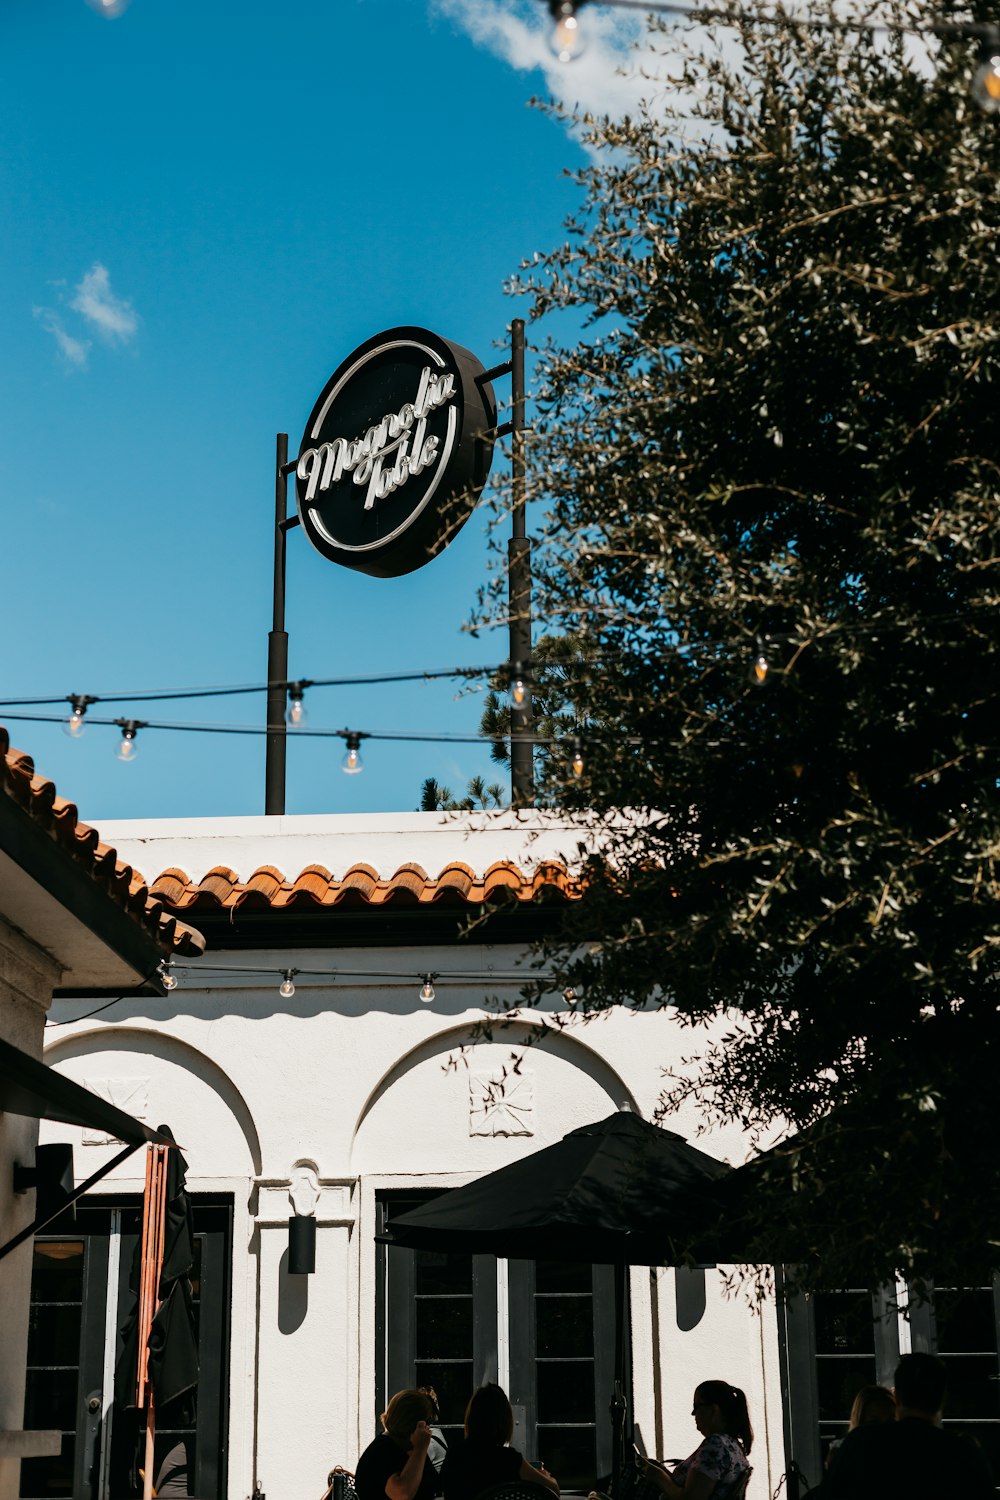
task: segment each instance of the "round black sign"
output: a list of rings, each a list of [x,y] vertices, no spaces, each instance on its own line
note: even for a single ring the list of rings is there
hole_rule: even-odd
[[[419,327],[399,327],[374,337],[355,350],[334,373],[318,399],[305,430],[296,467],[298,513],[307,538],[328,559],[374,576],[397,577],[424,565],[450,542],[472,512],[489,472],[496,428],[496,402],[482,365],[468,350]]]

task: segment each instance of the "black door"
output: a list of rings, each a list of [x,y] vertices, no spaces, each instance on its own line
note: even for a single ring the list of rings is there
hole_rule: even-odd
[[[22,1461],[20,1495],[27,1500],[127,1500],[142,1493],[139,1469],[144,1440],[137,1412],[119,1409],[113,1402],[114,1367],[120,1350],[119,1328],[131,1304],[128,1283],[141,1228],[141,1205],[136,1198],[81,1200],[76,1209],[35,1239],[29,1338],[25,1428],[61,1428],[64,1437],[60,1456]],[[195,1402],[177,1401],[157,1414],[154,1480],[171,1450],[182,1451],[187,1461],[187,1493],[222,1500],[226,1477],[228,1362],[232,1204],[192,1195],[196,1250],[191,1282],[198,1329],[200,1376]]]

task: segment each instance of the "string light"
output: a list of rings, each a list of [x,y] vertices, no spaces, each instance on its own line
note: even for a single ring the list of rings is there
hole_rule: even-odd
[[[85,731],[86,727],[84,720],[88,705],[99,700],[89,695],[82,695],[70,694],[67,699],[71,706],[71,713],[64,725],[64,731],[69,737],[77,739],[81,737]]]
[[[770,667],[765,651],[763,641],[758,638],[757,645],[757,652],[752,665],[751,674],[751,680],[755,685],[762,686],[768,677]]]
[[[126,763],[134,761],[137,753],[137,735],[140,728],[149,727],[141,721],[130,719],[126,720],[115,720],[114,723],[121,728],[122,734],[121,741],[115,754],[119,760]]]
[[[301,971],[295,969],[288,969],[283,971],[283,978],[278,988],[278,993],[281,998],[286,999],[292,998],[296,992],[293,980],[293,976]]]
[[[303,702],[305,689],[313,684],[305,680],[288,683],[289,706],[287,712],[287,721],[291,727],[301,727],[306,721],[308,716]]]
[[[980,43],[979,63],[970,86],[970,92],[973,99],[984,112],[991,114],[1000,113],[1000,28],[990,27]]]
[[[510,669],[510,685],[509,690],[512,703],[519,708],[524,704],[527,694],[527,674],[520,662],[513,662]]]
[[[560,63],[568,63],[581,56],[586,46],[585,35],[581,30],[576,12],[582,0],[549,0],[549,8],[554,24],[549,43],[551,50]]]
[[[582,776],[584,768],[583,742],[579,735],[574,735],[571,742],[571,748],[570,769],[574,777],[578,778]]]
[[[419,992],[419,998],[422,1003],[429,1004],[435,1000],[436,996],[433,982],[434,976],[431,972],[424,976],[423,984]]]
[[[341,769],[346,774],[352,775],[360,773],[363,769],[363,765],[360,752],[360,743],[361,735],[356,732],[348,732],[345,737],[347,747],[341,762]]]
[[[177,988],[179,982],[177,977],[172,971],[172,960],[168,959],[164,959],[159,966],[159,973],[162,985],[165,991],[171,992]]]

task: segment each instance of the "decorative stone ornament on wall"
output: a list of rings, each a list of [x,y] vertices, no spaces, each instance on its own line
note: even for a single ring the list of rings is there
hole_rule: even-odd
[[[504,1077],[490,1072],[471,1072],[470,1077],[470,1136],[533,1136],[534,1076],[530,1071]]]
[[[149,1107],[149,1077],[86,1078],[84,1086],[94,1094],[141,1121],[147,1122]],[[104,1131],[93,1127],[83,1127],[82,1144],[103,1146],[112,1143],[116,1138]]]
[[[321,393],[304,431],[296,467],[298,513],[307,538],[327,559],[374,576],[396,577],[425,565],[452,540],[471,513],[489,474],[495,437],[496,401],[482,365],[468,350],[420,327],[393,328],[364,342],[339,366]]]

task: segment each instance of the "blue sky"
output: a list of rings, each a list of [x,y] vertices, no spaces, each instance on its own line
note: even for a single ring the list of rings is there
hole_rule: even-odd
[[[4,651],[0,698],[261,682],[271,604],[274,437],[288,430],[293,454],[312,405],[332,370],[364,338],[399,323],[422,324],[474,350],[488,366],[517,306],[502,290],[521,258],[556,242],[577,194],[564,175],[584,160],[573,135],[526,102],[559,89],[589,108],[619,110],[636,88],[615,74],[638,19],[594,13],[590,49],[570,74],[548,57],[540,0],[222,0],[134,0],[113,20],[82,0],[5,0],[0,15],[0,94],[4,147],[0,173],[0,284]],[[446,667],[505,658],[502,635],[472,640],[461,630],[487,566],[485,505],[444,555],[403,580],[374,580],[325,562],[297,529],[288,540],[289,675],[313,678]],[[259,739],[143,731],[134,765],[115,759],[118,731],[94,725],[76,742],[51,725],[14,723],[0,706],[0,720],[86,818],[225,815],[263,811],[263,742]],[[365,745],[363,776],[342,776],[340,741],[297,742],[289,747],[289,813],[414,809],[427,774],[460,790],[473,772],[493,773],[484,749],[454,745]],[[478,728],[478,703],[447,684],[314,691],[308,702],[311,726],[463,733]],[[263,696],[102,710],[112,716],[261,723]]]

